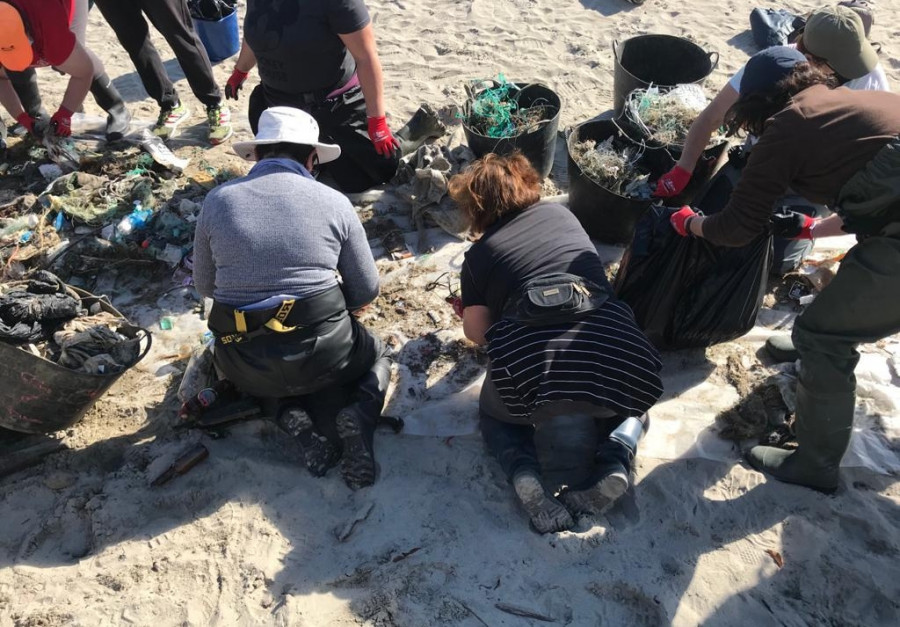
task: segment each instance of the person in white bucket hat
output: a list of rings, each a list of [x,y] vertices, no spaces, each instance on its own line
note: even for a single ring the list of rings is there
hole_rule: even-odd
[[[307,113],[291,107],[282,106],[267,108],[260,117],[258,132],[253,140],[234,143],[234,152],[247,161],[259,161],[257,154],[257,146],[271,146],[284,143],[315,148],[316,163],[323,164],[336,160],[341,154],[340,146],[319,142],[319,127],[315,119]],[[272,150],[263,150],[263,154],[269,154]]]
[[[354,490],[371,484],[375,481],[374,431],[382,410],[392,367],[381,342],[352,315],[375,299],[379,291],[378,272],[363,228],[348,198],[312,178],[317,166],[339,158],[340,147],[320,142],[317,123],[309,114],[291,107],[275,107],[262,112],[255,140],[233,144],[236,154],[256,163],[247,175],[215,188],[205,199],[195,233],[193,260],[194,283],[199,293],[215,300],[208,323],[216,339],[214,353],[217,370],[243,392],[273,404],[277,423],[298,441],[306,467],[318,477],[340,461],[343,480]]]

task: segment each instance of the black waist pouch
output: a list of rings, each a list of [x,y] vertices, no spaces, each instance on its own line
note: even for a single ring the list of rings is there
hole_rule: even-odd
[[[541,326],[573,321],[601,307],[609,298],[608,291],[595,283],[575,275],[564,273],[553,273],[534,278],[524,284],[517,295],[511,298],[504,312],[504,318],[532,326]]]

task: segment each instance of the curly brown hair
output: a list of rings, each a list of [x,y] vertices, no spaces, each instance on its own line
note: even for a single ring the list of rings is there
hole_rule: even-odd
[[[500,218],[508,214],[519,212],[537,203],[540,199],[540,177],[526,158],[519,151],[506,156],[501,156],[490,153],[475,162],[464,171],[450,180],[449,187],[450,196],[459,206],[469,223],[470,230],[476,233],[482,233]]]
[[[724,124],[730,137],[742,131],[759,136],[763,133],[767,121],[777,113],[788,106],[789,101],[797,94],[815,85],[824,85],[831,89],[839,85],[837,77],[828,74],[809,62],[797,63],[790,75],[779,81],[770,91],[760,92],[742,93],[737,102],[725,113]]]

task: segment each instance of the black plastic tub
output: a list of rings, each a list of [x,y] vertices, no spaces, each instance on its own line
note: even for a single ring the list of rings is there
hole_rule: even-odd
[[[685,189],[679,195],[661,200],[666,206],[679,206],[691,204],[698,194],[704,188],[725,158],[729,144],[726,139],[719,143],[704,150],[693,169],[692,175]],[[657,177],[673,168],[681,157],[684,146],[675,144],[661,145],[646,138],[638,128],[623,117],[617,120],[620,127],[635,143],[642,143],[645,147],[644,161],[650,171]]]
[[[106,392],[128,369],[140,361],[150,349],[151,337],[149,332],[139,327],[126,324],[119,327],[118,331],[135,342],[147,341],[134,363],[121,372],[107,375],[90,374],[69,369],[12,345],[0,341],[0,427],[23,433],[50,433],[66,429],[77,423],[100,396]],[[81,290],[71,288],[82,300],[85,309],[98,302],[103,311],[121,316],[108,302]]]
[[[596,120],[583,123],[572,130],[567,141],[569,184],[569,208],[581,223],[588,235],[594,239],[611,244],[626,244],[631,242],[636,225],[652,204],[652,199],[638,199],[622,196],[604,187],[583,173],[581,169],[572,156],[572,146],[577,142],[587,140],[602,141],[616,136],[615,145],[622,148],[634,143],[613,120]],[[662,165],[655,162],[654,157],[662,159],[663,155],[651,155],[645,151],[639,163],[655,179],[665,170],[661,170]]]
[[[535,130],[511,138],[495,138],[485,136],[475,131],[467,123],[463,125],[467,143],[478,158],[490,153],[505,155],[517,150],[521,151],[539,173],[542,179],[546,177],[552,169],[561,107],[561,99],[552,89],[540,84],[530,84],[521,88],[518,95],[518,102],[520,109],[538,105],[544,105],[550,108],[551,116]]]
[[[679,84],[703,83],[716,67],[719,60],[718,52],[708,52],[685,38],[667,35],[640,35],[621,42],[613,41],[614,67],[614,108],[617,116],[621,114],[627,95],[635,89],[646,88],[652,84],[663,89],[671,88]]]

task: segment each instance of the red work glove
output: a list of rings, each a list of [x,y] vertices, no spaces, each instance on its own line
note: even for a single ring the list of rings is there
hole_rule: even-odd
[[[788,210],[779,212],[774,214],[771,219],[773,226],[773,234],[780,237],[797,240],[809,240],[813,239],[812,228],[816,221],[813,218],[802,213]]]
[[[663,198],[667,198],[675,196],[681,193],[690,181],[691,173],[677,165],[659,179],[654,195]]]
[[[685,206],[678,211],[674,213],[670,216],[670,222],[674,230],[681,236],[686,237],[691,235],[687,229],[689,219],[690,220],[698,215],[689,207]]]
[[[73,112],[62,106],[61,106],[55,114],[51,117],[50,126],[54,134],[60,137],[67,137],[71,136],[71,119]]]
[[[368,117],[368,134],[378,154],[389,158],[395,151],[399,149],[399,142],[395,139],[387,125],[385,116]]]
[[[225,98],[237,100],[238,98],[238,93],[250,73],[241,71],[235,67],[227,82],[224,90]]]
[[[27,113],[24,112],[18,116],[17,115],[16,121],[27,130],[30,134],[35,135],[34,127],[35,123],[35,119]]]
[[[464,309],[461,297],[457,296],[449,296],[445,299],[451,306],[454,312],[459,318],[463,318],[463,309]]]

